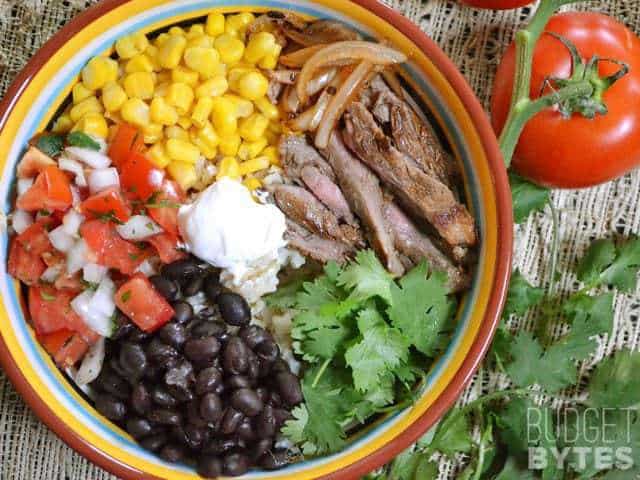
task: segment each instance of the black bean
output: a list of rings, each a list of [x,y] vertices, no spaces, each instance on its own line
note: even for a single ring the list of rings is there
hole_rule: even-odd
[[[273,407],[267,405],[256,419],[255,422],[255,431],[259,438],[269,438],[274,437],[277,432],[277,420],[276,420]]]
[[[162,327],[159,332],[159,338],[165,343],[174,347],[175,348],[180,349],[186,340],[186,331],[184,326],[178,323],[171,322]]]
[[[217,457],[210,455],[203,455],[198,462],[197,471],[199,475],[205,478],[215,479],[221,475],[223,470],[223,465],[221,460]]]
[[[155,404],[161,407],[173,407],[177,405],[177,401],[167,390],[164,386],[160,385],[154,385],[151,389],[150,396],[151,394],[151,398]]]
[[[161,270],[162,275],[170,279],[179,281],[183,279],[200,273],[201,270],[197,262],[191,258],[179,260],[163,266]]]
[[[224,350],[223,363],[226,373],[231,374],[242,374],[246,372],[249,366],[249,349],[241,338],[234,336],[229,339]]]
[[[121,365],[119,360],[119,356],[114,348],[110,353],[105,354],[108,359],[108,364],[115,374],[120,377],[128,381],[128,383],[134,382],[138,379],[131,378],[128,372],[123,369]]]
[[[244,327],[240,330],[239,335],[251,349],[255,349],[259,344],[267,340],[271,340],[272,338],[270,334],[266,330],[259,326],[255,325],[251,325]]]
[[[189,423],[197,427],[205,427],[209,424],[200,416],[199,408],[200,404],[199,400],[195,400],[187,403],[187,419]]]
[[[152,435],[145,438],[140,441],[141,446],[147,450],[152,452],[156,452],[160,450],[167,442],[167,435],[163,433]]]
[[[184,448],[180,445],[174,444],[169,444],[164,446],[161,450],[159,454],[161,458],[168,462],[173,463],[179,462],[184,458],[185,454]]]
[[[127,409],[125,404],[112,395],[106,394],[101,394],[96,397],[95,406],[99,413],[100,413],[107,418],[114,421],[118,421],[124,419],[126,415]]]
[[[247,375],[252,381],[253,384],[259,378],[260,372],[260,360],[256,354],[248,348],[247,354],[248,358],[248,362]]]
[[[282,404],[282,400],[279,394],[275,391],[271,391],[269,395],[269,400],[266,402],[275,407],[280,407]]]
[[[241,388],[234,392],[231,397],[231,404],[233,408],[240,411],[247,416],[252,417],[258,415],[264,407],[264,405],[254,390],[246,388]]]
[[[204,321],[200,321],[194,324],[190,330],[191,335],[195,338],[212,337],[218,337],[226,331],[226,328],[221,324],[213,321],[205,320]]]
[[[148,382],[152,384],[157,383],[161,381],[164,374],[165,365],[161,364],[150,363],[144,373],[144,379],[150,381]]]
[[[173,320],[178,323],[182,324],[188,322],[194,316],[193,308],[188,302],[184,301],[177,301],[172,304],[172,308],[174,309],[174,315]]]
[[[150,421],[164,425],[178,425],[182,422],[182,418],[179,412],[174,410],[166,409],[155,409],[148,414],[147,417]]]
[[[183,401],[191,400],[192,395],[190,391],[190,386],[195,382],[195,378],[192,364],[185,360],[180,360],[176,365],[168,369],[164,378],[165,383],[169,388],[171,392],[178,392],[178,400]]]
[[[203,453],[209,455],[220,455],[238,447],[239,445],[239,439],[235,438],[227,438],[223,439],[217,438],[206,444],[203,448]]]
[[[280,427],[287,421],[293,419],[293,416],[290,411],[280,408],[274,408],[273,411],[277,426]]]
[[[147,358],[143,348],[140,345],[127,342],[121,346],[119,358],[119,363],[122,369],[126,372],[133,378],[140,378],[147,366]]]
[[[236,430],[235,434],[241,439],[249,443],[255,440],[256,436],[251,422],[249,418],[244,418]]]
[[[269,390],[265,387],[260,387],[256,389],[256,393],[263,404],[267,404],[269,402],[270,394]]]
[[[219,396],[214,393],[206,393],[200,401],[200,407],[199,411],[200,415],[204,420],[209,422],[214,423],[222,417],[223,413],[223,405],[221,400]]]
[[[126,400],[129,398],[131,391],[130,385],[122,378],[117,375],[111,368],[103,368],[96,380],[94,384],[99,389],[114,396],[115,397],[121,400]]]
[[[278,358],[280,354],[280,350],[276,342],[271,339],[264,341],[255,347],[257,348],[253,349],[259,358],[268,362],[273,362]]]
[[[134,327],[129,335],[128,334],[127,340],[133,343],[140,343],[144,342],[150,338],[150,334],[146,332],[145,332],[136,326],[134,326]]]
[[[132,417],[126,420],[126,428],[127,432],[137,439],[150,435],[153,431],[153,427],[149,421],[143,418],[136,417]]]
[[[154,364],[165,366],[170,359],[174,359],[178,356],[178,352],[172,347],[164,343],[158,339],[154,338],[147,347],[146,352],[147,356]]]
[[[251,311],[249,305],[243,297],[233,292],[223,292],[217,296],[216,302],[224,321],[230,325],[237,326],[241,326],[248,325],[251,319]]]
[[[169,278],[164,277],[160,275],[154,275],[149,279],[155,288],[167,301],[172,302],[178,299],[180,295],[180,291],[177,283]]]
[[[281,358],[280,358],[275,361],[271,367],[271,370],[274,374],[282,372],[290,372],[290,370],[289,366],[286,361],[285,361]]]
[[[250,454],[251,458],[254,462],[268,452],[272,447],[273,443],[273,439],[269,438],[264,438],[258,440],[252,447]]]
[[[219,340],[223,345],[227,343],[230,338],[232,338],[232,336],[229,332],[225,331],[217,337]]]
[[[248,456],[244,453],[238,452],[234,452],[225,456],[223,460],[223,471],[228,475],[234,476],[238,476],[242,475],[248,471],[249,467],[249,460]]]
[[[134,411],[141,415],[145,415],[151,407],[151,397],[149,392],[147,388],[144,384],[140,383],[134,387],[131,396],[130,402],[132,407]]]
[[[201,395],[205,393],[214,391],[215,387],[222,383],[222,374],[219,369],[214,367],[210,367],[200,371],[197,375],[196,380],[196,384],[195,388],[198,395]]]
[[[212,305],[208,305],[199,310],[198,313],[198,317],[199,317],[205,320],[210,320],[214,319],[219,312],[216,306]]]
[[[202,290],[203,285],[204,281],[204,277],[201,275],[197,275],[192,278],[190,278],[185,282],[183,287],[182,292],[185,297],[189,297],[195,295]]]
[[[259,366],[258,373],[258,378],[262,379],[268,377],[271,373],[274,362],[266,361],[262,359],[259,359],[258,366]]]
[[[251,388],[251,381],[246,376],[238,375],[233,375],[226,380],[226,386],[232,390],[235,390],[243,388]]]
[[[282,399],[287,405],[292,406],[297,405],[303,401],[303,395],[298,377],[288,372],[279,372],[275,378],[277,387]]]
[[[222,420],[221,429],[223,434],[228,435],[234,433],[243,419],[244,415],[240,412],[231,407],[228,407],[225,412]]]
[[[192,449],[198,449],[204,444],[208,437],[207,430],[206,428],[198,427],[192,424],[189,424],[184,427],[184,433],[186,444]]]
[[[221,395],[226,392],[227,389],[226,388],[224,383],[221,383],[215,387],[214,393]]]
[[[117,311],[116,320],[115,319],[116,327],[111,337],[111,341],[117,341],[127,337],[136,329],[136,326],[125,317],[121,312]]]
[[[219,341],[214,337],[207,337],[205,338],[188,340],[185,344],[184,349],[185,356],[195,362],[204,362],[211,361],[219,353],[221,346]]]
[[[221,292],[222,288],[219,281],[219,272],[209,274],[205,279],[204,284],[204,290],[207,297],[211,302],[215,302],[218,296]]]
[[[289,453],[285,450],[279,450],[274,452],[269,452],[264,455],[260,458],[258,462],[259,466],[267,470],[274,470],[282,468],[288,464],[289,464]]]

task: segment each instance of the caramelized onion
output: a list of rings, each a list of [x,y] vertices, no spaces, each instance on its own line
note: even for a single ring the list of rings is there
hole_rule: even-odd
[[[297,95],[296,90],[293,85],[288,85],[285,90],[282,96],[281,105],[285,112],[292,113],[297,113],[300,108],[300,103]]]
[[[360,37],[358,33],[350,29],[341,23],[329,20],[319,20],[310,24],[301,30],[297,29],[285,24],[283,27],[283,32],[288,38],[297,43],[306,47],[321,44],[329,44],[338,41],[358,40]]]
[[[267,71],[267,75],[270,79],[280,83],[289,85],[294,83],[299,73],[299,70],[289,69],[290,70],[281,69],[279,70]]]
[[[320,68],[348,63],[355,63],[359,61],[365,61],[374,65],[386,65],[396,63],[400,63],[406,61],[406,56],[402,53],[389,47],[377,43],[364,41],[344,41],[342,42],[336,42],[320,48],[305,63],[301,70],[296,87],[300,102],[303,104],[307,101],[308,97],[306,90],[306,86],[310,80]]]
[[[279,63],[284,66],[290,68],[299,68],[303,66],[309,59],[313,57],[315,53],[327,47],[324,45],[317,45],[309,47],[304,48],[279,56]]]
[[[323,91],[315,105],[304,112],[294,119],[289,122],[289,125],[291,129],[299,131],[314,131],[319,125],[329,104],[332,95],[327,90]]]
[[[383,70],[381,74],[386,82],[395,94],[400,98],[404,98],[404,91],[395,71],[391,68]]]
[[[334,79],[338,70],[335,68],[330,68],[330,69],[319,72],[317,76],[311,79],[306,87],[306,91],[308,96],[310,97],[321,91],[323,89]]]

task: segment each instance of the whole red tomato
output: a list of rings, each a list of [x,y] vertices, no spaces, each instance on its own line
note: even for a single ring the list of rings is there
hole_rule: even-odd
[[[589,119],[577,114],[565,119],[556,108],[550,108],[540,113],[528,122],[520,138],[512,164],[518,173],[542,185],[564,188],[587,187],[619,177],[640,164],[640,39],[622,24],[607,16],[595,13],[570,12],[553,16],[546,29],[566,38],[576,45],[581,56],[587,60],[594,56],[616,59],[629,64],[630,72],[605,92],[603,99],[609,113]],[[531,89],[532,99],[537,97],[545,78],[550,77],[568,78],[572,71],[572,61],[569,51],[559,40],[550,35],[543,35],[537,45],[534,56]],[[515,48],[511,44],[498,68],[491,101],[493,126],[497,133],[501,131],[509,111],[514,74]],[[602,61],[599,65],[600,76],[611,75],[621,67],[613,63]]]
[[[532,0],[461,0],[461,3],[475,7],[487,9],[501,10],[512,9],[524,6],[532,3]]]

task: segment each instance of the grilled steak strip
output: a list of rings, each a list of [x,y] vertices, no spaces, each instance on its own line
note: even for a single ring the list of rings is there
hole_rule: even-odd
[[[310,232],[302,226],[287,218],[287,230],[285,236],[289,246],[296,249],[303,255],[323,263],[334,260],[338,263],[345,263],[353,250],[347,245],[338,241],[324,238]]]
[[[314,166],[323,174],[331,180],[335,182],[336,178],[332,168],[316,149],[308,143],[305,137],[290,134],[282,136],[278,146],[280,156],[283,168],[288,176],[295,179],[301,178],[301,170],[308,165]]]
[[[322,203],[326,206],[341,220],[355,226],[357,222],[344,195],[338,186],[315,166],[307,165],[301,171],[301,180],[315,195]]]
[[[452,263],[450,259],[435,246],[428,236],[421,232],[397,205],[388,199],[385,203],[385,217],[393,235],[396,247],[400,253],[405,255],[416,265],[425,258],[433,268],[446,274],[448,278],[448,286],[453,291],[459,291],[465,289],[469,283],[468,276]]]
[[[290,218],[312,232],[327,238],[331,238],[353,246],[362,246],[364,243],[359,231],[350,225],[340,225],[336,216],[308,191],[301,187],[290,185],[280,185],[275,188],[274,195],[278,207]]]
[[[379,127],[371,113],[360,102],[353,102],[345,115],[345,141],[361,160],[376,172],[384,183],[388,186],[411,213],[427,220],[451,247],[470,246],[476,244],[476,236],[474,220],[464,205],[458,202],[450,189],[435,177],[426,173],[417,166],[415,162],[396,149],[390,140]]]
[[[367,167],[353,156],[346,148],[339,133],[334,130],[325,154],[338,179],[338,183],[353,210],[360,219],[370,243],[388,270],[395,275],[400,275],[404,274],[404,268],[393,245],[393,240],[388,230],[383,214],[383,195],[377,178]]]

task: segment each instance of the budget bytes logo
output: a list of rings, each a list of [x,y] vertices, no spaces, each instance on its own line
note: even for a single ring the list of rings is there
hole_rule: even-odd
[[[555,443],[562,446],[545,448],[541,446],[529,447],[528,452],[529,470],[543,470],[553,463],[561,470],[571,469],[579,472],[591,467],[598,471],[611,469],[628,470],[634,467],[633,450],[631,446],[633,417],[636,412],[631,409],[588,408],[583,410],[568,408],[557,415],[554,428],[551,416],[543,415],[540,409],[530,408],[527,412],[527,436],[529,445],[537,445]],[[580,424],[583,428],[574,428]]]

